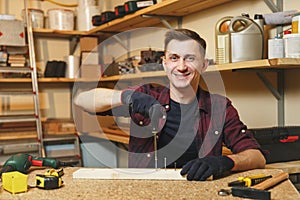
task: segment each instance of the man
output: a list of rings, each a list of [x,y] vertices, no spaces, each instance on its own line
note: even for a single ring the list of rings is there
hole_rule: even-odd
[[[112,113],[113,108],[125,105],[130,108],[130,115],[134,123],[131,123],[129,149],[129,167],[152,167],[156,164],[167,167],[175,167],[182,168],[181,175],[187,175],[187,180],[198,180],[203,181],[212,175],[218,177],[230,171],[239,171],[257,168],[264,168],[266,162],[260,146],[240,120],[236,110],[228,99],[220,95],[211,94],[199,87],[200,75],[205,72],[209,62],[205,58],[206,42],[195,32],[185,29],[169,30],[165,36],[165,55],[163,59],[163,65],[169,80],[169,86],[154,86],[150,84],[139,86],[121,91],[99,88],[79,94],[75,99],[75,104],[90,112]],[[158,120],[160,127],[156,137],[158,149],[155,153],[154,140],[151,134],[153,105],[160,105],[164,107],[166,113],[162,113],[162,118]],[[222,147],[224,143],[234,154],[222,157]],[[157,156],[160,160],[155,160]]]

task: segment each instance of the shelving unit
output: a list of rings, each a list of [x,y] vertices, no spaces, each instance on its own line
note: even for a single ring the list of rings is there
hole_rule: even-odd
[[[66,39],[70,41],[70,52],[72,52],[78,43],[80,37],[91,36],[95,36],[103,40],[116,33],[136,28],[155,26],[159,26],[164,20],[178,20],[178,26],[180,26],[182,18],[187,15],[234,1],[232,0],[166,0],[154,5],[140,10],[136,12],[114,20],[92,29],[88,31],[62,31],[47,29],[34,29],[33,32],[34,37],[45,37]],[[280,59],[270,59],[258,60],[209,66],[207,72],[208,73],[220,71],[235,71],[252,70],[257,73],[266,84],[267,86],[280,102],[278,106],[279,112],[279,117],[283,116],[284,111],[283,94],[280,90],[282,89],[284,80],[282,77],[285,70],[300,68],[300,59],[286,58]],[[150,72],[144,72],[133,74],[119,75],[107,77],[102,77],[98,80],[89,80],[82,78],[77,79],[63,78],[37,78],[39,84],[49,84],[64,83],[72,85],[75,82],[115,82],[120,80],[125,81],[147,78],[156,78],[165,77],[166,75],[164,71],[154,71]],[[97,133],[97,137],[107,138],[115,142],[128,143],[128,133],[117,130],[109,129],[104,129],[105,133],[101,134]],[[278,86],[276,90],[268,82],[259,72],[275,72],[279,74],[278,82]],[[0,84],[13,83],[29,83],[31,79],[25,78],[6,78],[4,79],[0,79]],[[284,117],[278,120],[280,124],[284,124]],[[272,0],[266,0],[264,1],[273,6]],[[277,0],[277,2],[282,2],[282,0]]]

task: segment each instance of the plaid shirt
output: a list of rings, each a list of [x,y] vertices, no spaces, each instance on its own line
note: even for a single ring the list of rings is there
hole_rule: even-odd
[[[218,156],[222,154],[222,148],[223,144],[234,153],[238,153],[248,149],[257,149],[261,150],[260,146],[246,126],[240,121],[237,111],[232,105],[230,100],[220,95],[210,93],[199,88],[198,96],[197,97],[200,116],[198,120],[198,124],[195,124],[196,134],[196,144],[199,150],[199,157],[204,157],[210,155]],[[135,114],[131,116],[135,123],[131,123],[130,131],[129,152],[129,167],[154,167],[154,149],[153,136],[151,132],[151,127],[136,125],[141,123],[145,125],[149,124],[149,120],[139,114]],[[157,86],[155,87],[150,84],[146,84],[138,87],[130,88],[140,92],[146,93],[156,98],[161,105],[165,107],[167,114],[170,109],[170,92],[169,88],[162,86]],[[161,132],[157,132],[157,139],[159,139]]]

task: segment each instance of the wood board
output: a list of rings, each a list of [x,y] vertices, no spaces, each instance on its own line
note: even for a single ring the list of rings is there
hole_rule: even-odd
[[[73,173],[73,178],[88,179],[116,179],[123,180],[121,179],[128,180],[182,180],[186,180],[186,177],[180,175],[180,169],[158,169],[148,168],[150,169],[142,168],[83,168],[79,169]]]

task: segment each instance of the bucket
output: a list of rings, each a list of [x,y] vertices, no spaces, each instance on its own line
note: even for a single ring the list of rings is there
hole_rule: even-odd
[[[256,22],[247,17],[243,16],[237,16],[232,19],[229,25],[229,29],[231,36],[231,62],[238,62],[252,60],[258,60],[263,58],[264,54],[263,48],[264,44],[264,37],[260,27]]]
[[[288,58],[300,58],[300,34],[287,34],[283,36],[284,43],[285,57]]]
[[[216,39],[216,64],[220,64],[229,63],[230,61],[230,37],[229,26],[230,22],[233,17],[231,16],[227,16],[222,18],[216,23],[215,29]]]
[[[47,11],[49,19],[49,27],[50,29],[59,30],[74,30],[74,12],[71,10],[66,9],[54,8],[55,9],[50,9]]]
[[[43,10],[33,8],[29,8],[28,11],[28,16],[30,21],[31,19],[32,27],[33,28],[44,28],[44,14]],[[25,9],[23,9],[22,12],[22,16],[25,26],[27,26],[26,24]]]

